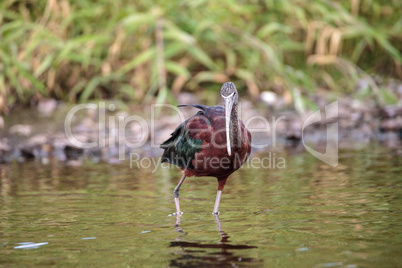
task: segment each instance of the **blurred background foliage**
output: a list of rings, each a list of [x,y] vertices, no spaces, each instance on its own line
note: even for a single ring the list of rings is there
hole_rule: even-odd
[[[308,95],[320,90],[338,94],[352,94],[357,83],[365,79],[369,93],[381,101],[392,100],[394,96],[384,96],[383,90],[374,82],[373,75],[401,78],[402,5],[400,0],[379,1],[371,0],[330,1],[274,0],[223,1],[203,0],[161,1],[95,0],[70,1],[64,0],[2,0],[0,4],[0,112],[7,112],[17,104],[33,104],[44,98],[52,98],[72,102],[85,102],[89,100],[106,98],[139,103],[174,101],[174,96],[181,91],[195,91],[201,89],[217,90],[223,82],[232,80],[241,92],[247,91],[252,97],[258,97],[261,91],[272,91],[284,97],[290,103],[295,103],[300,96],[308,103]]]

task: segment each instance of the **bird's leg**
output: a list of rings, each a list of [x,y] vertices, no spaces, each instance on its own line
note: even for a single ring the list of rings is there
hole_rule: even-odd
[[[174,199],[176,207],[177,215],[181,215],[180,207],[179,203],[179,199],[180,191],[179,193],[180,188],[184,181],[186,177],[187,176],[183,175],[177,186],[175,188],[173,192]]]
[[[218,189],[216,199],[214,207],[213,214],[217,214],[215,215],[219,214],[219,208],[221,197],[222,192],[223,191],[219,190]]]
[[[217,225],[217,230],[220,232],[222,232],[221,226],[222,228],[221,222],[219,218],[219,215],[218,214],[214,214],[215,221]]]
[[[175,227],[177,232],[179,232],[183,233],[182,228],[179,227],[181,221],[180,217],[181,219],[181,215],[179,214],[177,214],[176,217],[176,222]]]
[[[219,208],[222,192],[223,189],[227,180],[227,177],[223,179],[218,179],[218,187],[216,199],[214,207],[213,214],[219,214]]]

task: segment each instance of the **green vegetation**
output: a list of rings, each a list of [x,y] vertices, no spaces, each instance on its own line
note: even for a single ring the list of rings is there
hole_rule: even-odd
[[[368,74],[378,73],[401,78],[401,42],[402,32],[401,1],[358,0],[346,1],[258,0],[241,1],[227,0],[223,1],[201,0],[166,1],[90,0],[75,1],[59,0],[6,0],[0,2],[0,111],[6,112],[15,103],[29,103],[45,97],[52,97],[73,102],[102,98],[113,98],[126,101],[149,102],[155,100],[161,102],[183,89],[195,90],[200,87],[215,88],[227,80],[233,80],[241,91],[247,90],[252,95],[256,95],[262,90],[271,90],[283,95],[290,101],[299,95],[304,96],[320,87],[333,92],[351,93],[357,81],[362,78],[366,79],[373,94],[381,98],[381,91]]]

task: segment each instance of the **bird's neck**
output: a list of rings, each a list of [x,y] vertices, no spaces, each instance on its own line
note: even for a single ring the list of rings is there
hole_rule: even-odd
[[[241,135],[239,120],[238,115],[238,102],[236,101],[233,105],[230,118],[230,134],[231,146],[235,148],[240,147]]]

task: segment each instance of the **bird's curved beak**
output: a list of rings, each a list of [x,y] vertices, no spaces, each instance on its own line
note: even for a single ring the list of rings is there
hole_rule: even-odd
[[[233,97],[234,94],[230,94],[232,95],[226,97],[222,96],[224,100],[225,108],[225,120],[226,124],[225,125],[226,131],[227,145],[227,149],[228,155],[231,155],[231,136],[230,129],[231,113],[233,105],[234,102]]]

